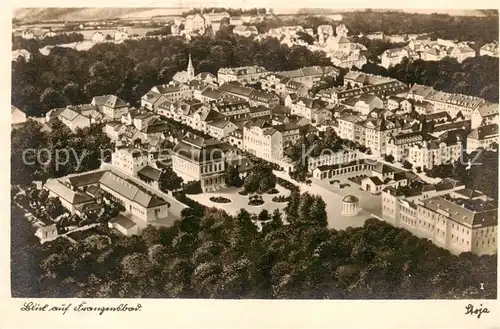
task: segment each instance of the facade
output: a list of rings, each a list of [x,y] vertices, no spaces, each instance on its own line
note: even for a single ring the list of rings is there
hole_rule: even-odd
[[[137,172],[144,167],[155,162],[153,154],[139,149],[127,148],[118,148],[112,155],[111,164],[118,169],[129,175],[133,176],[137,176]]]
[[[413,164],[414,167],[420,167],[423,169],[432,169],[435,165],[439,165],[455,161],[460,157],[462,150],[462,141],[448,141],[432,140],[430,141],[425,141],[413,144],[408,149],[408,161]]]
[[[497,222],[498,210],[495,204],[479,200],[467,200],[459,198],[455,199],[444,196],[437,196],[422,201],[418,206],[416,214],[415,227],[437,245],[446,249],[455,254],[459,254],[463,252],[471,252],[478,255],[493,254],[497,252]]]
[[[389,49],[384,52],[381,56],[381,66],[388,68],[392,66],[394,66],[400,63],[404,57],[410,58],[409,57],[409,53],[407,49],[403,48],[392,48],[394,49]]]
[[[130,219],[120,214],[118,216],[108,221],[108,226],[109,228],[113,228],[117,230],[124,235],[128,237],[139,234],[138,229],[138,227],[136,223]]]
[[[316,157],[308,157],[308,171],[313,172],[317,167],[322,166],[331,166],[343,163],[347,163],[358,160],[359,156],[357,151],[341,150],[337,152],[324,152],[326,153]]]
[[[202,189],[205,192],[217,190],[225,186],[225,180],[224,176],[225,170],[225,161],[223,151],[219,148],[220,142],[213,140],[205,140],[201,138],[185,136],[174,148],[172,154],[172,168],[174,172],[186,182],[193,181],[200,181]]]
[[[482,126],[472,130],[467,137],[467,143],[466,150],[469,154],[479,148],[490,149],[493,143],[498,143],[499,134],[498,133],[498,124],[489,124],[491,125]]]
[[[236,81],[242,84],[253,84],[258,82],[262,76],[263,76],[268,72],[265,68],[257,66],[244,66],[246,67],[228,68],[220,68],[217,73],[217,80],[221,85],[227,82]]]
[[[498,103],[486,105],[476,108],[473,112],[471,116],[471,129],[475,129],[481,126],[488,125],[495,123],[498,123],[499,109]]]
[[[97,96],[92,99],[91,105],[96,107],[108,118],[112,120],[120,120],[122,116],[128,113],[130,105],[120,98],[114,95],[104,95],[102,96]]]

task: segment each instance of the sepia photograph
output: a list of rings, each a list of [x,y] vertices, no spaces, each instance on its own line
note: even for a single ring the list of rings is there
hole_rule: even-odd
[[[13,299],[121,299],[195,299],[256,300],[464,300],[458,312],[476,318],[499,317],[479,301],[497,300],[499,89],[499,10],[440,10],[317,8],[294,2],[290,8],[234,4],[145,8],[15,8],[12,12],[11,51],[10,214],[10,292]],[[34,302],[23,306],[27,311],[42,307]]]

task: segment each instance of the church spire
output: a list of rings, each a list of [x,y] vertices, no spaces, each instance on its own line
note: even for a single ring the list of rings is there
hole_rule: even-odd
[[[190,81],[194,79],[195,75],[194,68],[192,63],[191,54],[189,54],[189,59],[187,71],[188,77],[188,81]]]

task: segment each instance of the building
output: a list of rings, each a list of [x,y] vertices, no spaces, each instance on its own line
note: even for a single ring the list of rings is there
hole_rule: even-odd
[[[172,81],[179,84],[184,83],[186,83],[195,79],[195,72],[192,61],[191,54],[189,54],[189,58],[188,63],[187,70],[179,72],[178,72],[173,76]]]
[[[233,34],[235,34],[246,37],[250,37],[253,36],[258,35],[258,31],[256,27],[254,26],[252,26],[236,25],[233,30]],[[235,24],[230,24],[233,25]]]
[[[321,80],[322,77],[327,76],[337,77],[340,73],[339,69],[332,66],[312,66],[308,67],[304,67],[296,70],[284,71],[274,73],[279,76],[292,79],[293,81],[300,82],[308,88],[310,88]]]
[[[473,130],[468,134],[467,139],[466,150],[469,154],[479,148],[487,149],[485,150],[491,149],[491,145],[494,143],[498,144],[498,124],[489,124],[491,125],[481,126]]]
[[[103,33],[102,33],[98,31],[94,33],[93,33],[92,37],[92,41],[95,43],[100,43],[105,41],[106,39]]]
[[[172,157],[172,168],[174,172],[186,182],[193,181],[200,181],[202,189],[205,192],[217,190],[225,186],[225,180],[224,176],[225,170],[225,161],[223,151],[219,148],[220,142],[213,140],[206,140],[202,138],[186,136],[173,148]]]
[[[18,61],[21,59],[22,59],[26,62],[30,61],[32,56],[31,53],[24,49],[18,49],[12,51],[12,61]]]
[[[119,203],[124,207],[126,212],[130,213],[134,217],[144,222],[150,222],[160,220],[168,217],[170,204],[165,200],[143,188],[133,181],[117,175],[110,171],[105,171],[100,180],[99,181],[99,187],[102,191],[105,197]]]
[[[394,66],[400,63],[404,57],[410,58],[409,57],[409,53],[407,49],[403,48],[393,48],[387,50],[382,53],[381,58],[381,66],[385,67],[386,69],[392,66]]]
[[[62,206],[72,214],[76,213],[76,209],[81,205],[95,203],[95,200],[87,194],[79,191],[75,191],[73,186],[69,182],[65,182],[59,179],[49,179],[43,186],[44,189],[48,191],[50,197],[57,197],[60,201]]]
[[[481,106],[475,109],[471,115],[471,129],[475,129],[481,126],[488,125],[495,123],[498,123],[499,109],[498,103]]]
[[[120,98],[114,95],[105,95],[93,97],[91,104],[92,106],[96,106],[106,117],[112,120],[120,120],[123,115],[128,113],[130,108],[129,104]]]
[[[336,176],[343,175],[355,176],[356,175],[364,175],[371,172],[371,171],[375,165],[374,161],[368,161],[364,159],[360,159],[354,161],[332,165],[324,165],[316,167],[313,171],[313,177],[321,180],[330,179]]]
[[[265,68],[257,66],[244,66],[246,67],[228,68],[220,68],[217,73],[217,80],[221,85],[228,82],[236,81],[242,84],[254,84],[258,82],[267,72]]]
[[[480,49],[480,56],[485,56],[497,57],[499,56],[498,47],[498,43],[496,42],[492,43],[490,43],[483,45]]]
[[[451,140],[431,140],[429,141],[425,140],[421,142],[412,144],[407,150],[407,160],[415,167],[419,167],[423,169],[431,169],[436,165],[455,162],[461,156],[462,150],[462,140]]]
[[[188,15],[185,20],[184,26],[184,30],[186,33],[195,32],[199,32],[200,34],[204,34],[205,32],[205,28],[207,27],[207,23],[205,19],[205,17],[198,13],[193,15]]]
[[[215,121],[209,122],[207,124],[207,133],[212,137],[220,140],[224,139],[230,135],[230,133],[238,129],[239,128],[235,124],[230,121],[226,120],[219,120]]]
[[[497,236],[498,210],[497,205],[491,202],[486,202],[482,200],[467,200],[460,198],[455,199],[448,196],[436,196],[425,200],[418,204],[414,226],[421,234],[427,237],[434,243],[439,246],[448,250],[454,254],[459,254],[463,252],[471,252],[478,255],[493,254],[497,253]]]
[[[316,157],[308,157],[308,161],[307,163],[309,172],[313,172],[317,167],[324,166],[331,166],[343,163],[347,163],[358,160],[359,155],[357,151],[341,150],[336,152],[329,150],[324,152],[320,155]]]
[[[119,215],[112,219],[108,221],[108,226],[109,228],[113,228],[117,230],[124,235],[128,237],[139,234],[138,227],[136,223],[130,219],[120,214]]]
[[[360,113],[364,115],[366,115],[373,110],[377,108],[384,108],[384,104],[382,100],[380,98],[373,94],[364,94],[360,96],[355,104],[355,110]]]
[[[114,38],[115,42],[118,43],[124,42],[124,41],[129,39],[129,35],[126,29],[125,28],[121,28],[123,29],[120,29],[115,33]]]
[[[11,125],[16,125],[21,124],[26,122],[27,118],[26,113],[13,105],[11,105]]]
[[[309,89],[307,86],[300,82],[296,81],[290,77],[284,77],[280,75],[272,73],[265,76],[260,80],[261,86],[263,90],[270,91],[275,93],[281,97],[284,98],[290,94],[294,94],[301,97],[307,97]]]
[[[91,118],[83,115],[76,111],[70,107],[66,107],[63,111],[59,113],[58,118],[61,122],[67,126],[73,133],[78,129],[82,129],[88,127],[90,127],[91,123]]]
[[[144,150],[127,147],[125,148],[117,148],[112,155],[111,164],[118,169],[129,175],[133,176],[137,176],[138,171],[148,165],[155,163],[156,159],[154,158],[153,153],[148,152]]]
[[[360,211],[359,200],[358,198],[352,195],[348,195],[342,199],[342,215],[345,216],[354,216],[358,215]]]

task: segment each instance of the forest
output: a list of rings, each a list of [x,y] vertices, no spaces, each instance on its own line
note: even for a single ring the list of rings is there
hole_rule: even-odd
[[[93,229],[92,235],[81,238],[75,245],[63,238],[41,245],[32,234],[30,225],[14,205],[12,220],[12,293],[12,297],[93,298],[182,298],[327,299],[455,299],[496,298],[496,256],[477,256],[467,252],[456,256],[424,239],[419,239],[407,231],[374,219],[367,220],[364,226],[339,231],[326,229],[326,221],[316,220],[325,213],[313,196],[294,192],[285,213],[251,215],[243,209],[234,217],[216,208],[191,208],[184,211],[181,219],[168,228],[147,227],[140,236],[127,238],[102,226]],[[262,220],[263,228],[259,231],[251,220]],[[484,290],[479,289],[484,282]]]

